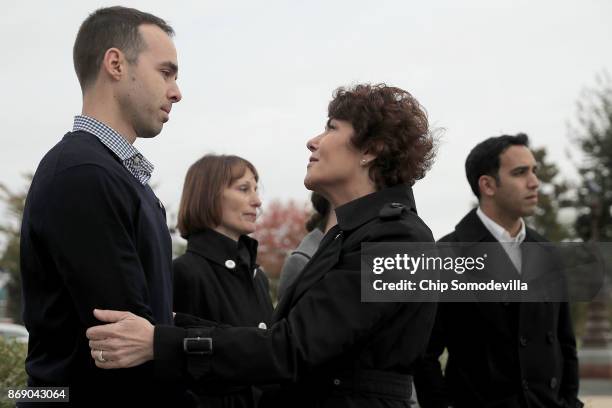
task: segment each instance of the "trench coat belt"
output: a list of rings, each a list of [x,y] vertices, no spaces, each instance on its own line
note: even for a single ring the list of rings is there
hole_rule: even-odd
[[[365,369],[359,369],[354,371],[344,372],[335,377],[331,377],[329,385],[332,387],[332,392],[337,391],[341,393],[345,392],[354,393],[371,396],[404,401],[410,399],[412,392],[412,376],[388,371]]]

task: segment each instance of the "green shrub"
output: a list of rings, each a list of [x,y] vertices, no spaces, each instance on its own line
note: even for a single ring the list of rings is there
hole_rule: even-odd
[[[15,402],[6,399],[7,388],[22,388],[26,386],[26,376],[24,364],[27,352],[27,344],[17,342],[13,340],[6,340],[0,336],[0,392],[3,392],[0,396],[0,408],[11,407],[15,406]]]

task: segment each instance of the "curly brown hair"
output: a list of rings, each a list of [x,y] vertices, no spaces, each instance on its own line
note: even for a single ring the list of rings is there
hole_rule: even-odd
[[[350,88],[340,87],[334,91],[333,98],[328,107],[328,115],[330,119],[344,120],[350,122],[355,130],[351,142],[356,148],[371,153],[377,157],[370,164],[369,175],[379,189],[400,184],[412,184],[423,177],[432,164],[435,153],[435,142],[429,130],[427,114],[416,99],[408,92],[402,89],[381,84],[360,84]]]

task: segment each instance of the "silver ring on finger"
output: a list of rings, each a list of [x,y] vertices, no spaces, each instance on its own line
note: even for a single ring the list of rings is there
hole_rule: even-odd
[[[103,363],[107,361],[103,356],[103,350],[99,350],[98,359],[98,361]]]

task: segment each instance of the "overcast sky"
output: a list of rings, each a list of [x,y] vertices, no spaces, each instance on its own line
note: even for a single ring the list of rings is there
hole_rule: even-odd
[[[180,70],[179,81],[184,100],[174,106],[170,120],[157,138],[137,141],[136,146],[155,166],[152,182],[170,211],[176,211],[185,173],[190,164],[207,152],[237,154],[251,160],[260,172],[264,204],[273,199],[308,199],[303,182],[308,156],[305,141],[322,130],[326,121],[326,108],[335,87],[362,82],[383,82],[409,90],[427,109],[432,126],[443,128],[437,159],[429,174],[415,185],[415,194],[420,214],[438,237],[452,229],[474,201],[464,176],[463,161],[471,148],[486,137],[522,131],[529,134],[535,147],[544,146],[569,175],[571,167],[563,151],[575,149],[568,140],[567,122],[575,117],[575,104],[583,87],[592,85],[596,74],[611,68],[612,2],[608,0],[536,1],[532,0],[312,1],[133,1],[120,4],[145,10],[166,19],[175,29]],[[72,46],[80,23],[93,9],[117,3],[101,1],[21,1],[3,2],[0,30],[4,58],[0,68],[4,96],[0,101],[2,147],[0,151],[0,181],[15,189],[23,185],[20,174],[33,171],[44,154],[71,128],[73,116],[81,110],[81,95],[72,64]]]

